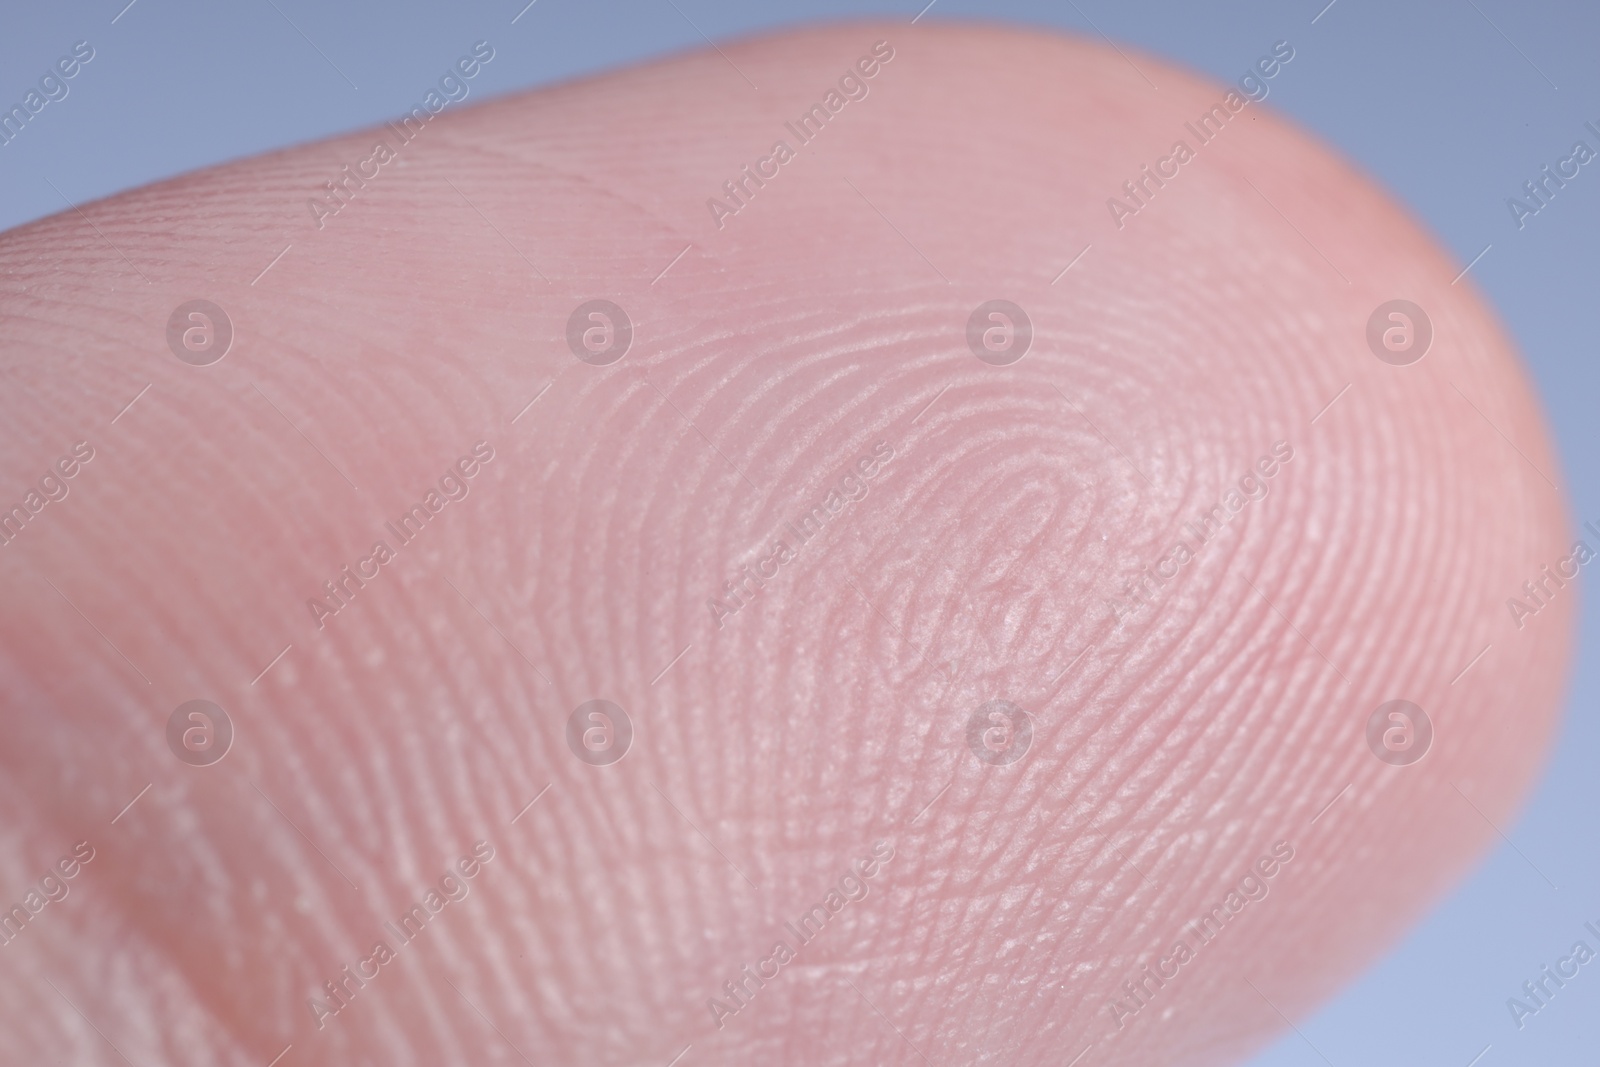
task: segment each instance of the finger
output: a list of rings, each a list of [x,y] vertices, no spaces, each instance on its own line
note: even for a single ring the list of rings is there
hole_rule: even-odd
[[[201,173],[31,226],[4,239],[7,470],[19,485],[82,440],[95,454],[8,542],[3,683],[18,715],[3,747],[15,831],[4,852],[7,885],[28,883],[80,839],[94,847],[70,898],[40,908],[9,944],[7,1051],[183,1063],[350,1062],[666,1062],[688,1046],[695,1063],[1054,1061],[1223,1063],[1242,1055],[1365,966],[1474,859],[1522,793],[1546,744],[1567,655],[1570,598],[1551,582],[1527,616],[1505,602],[1569,548],[1545,430],[1508,342],[1446,255],[1346,164],[1254,103],[1187,133],[1226,91],[1140,57],[1159,94],[1117,54],[1070,40],[986,29],[845,27],[769,38],[434,118],[406,144],[388,128]],[[1433,336],[1420,362],[1398,356],[1365,332],[1376,308],[1398,298],[1422,308]],[[228,757],[207,767],[183,741],[182,702],[217,703],[236,730]],[[316,213],[304,204],[383,140],[395,156]],[[219,319],[168,319],[195,298],[219,305],[235,333],[225,357],[204,367]],[[1392,699],[1423,709],[1434,736],[1416,763],[1417,721],[1372,716]],[[1023,309],[1033,334],[1020,361],[1016,313],[973,313],[995,299]],[[1145,163],[1175,175],[1126,191]]]

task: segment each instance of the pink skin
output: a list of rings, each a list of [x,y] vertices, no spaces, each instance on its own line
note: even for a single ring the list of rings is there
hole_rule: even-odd
[[[1063,1064],[1235,1063],[1371,963],[1484,852],[1515,810],[1545,751],[1565,677],[1575,590],[1560,589],[1518,628],[1505,602],[1571,547],[1547,433],[1508,340],[1449,258],[1361,174],[1255,103],[1118,230],[1105,203],[1225,91],[1140,56],[1156,94],[1113,52],[1074,40],[970,27],[843,25],[726,47],[756,94],[712,51],[444,115],[319,231],[303,202],[382,133],[354,135],[192,175],[84,208],[0,240],[5,507],[79,439],[96,455],[0,555],[4,900],[18,900],[79,839],[96,854],[2,951],[0,1058],[11,1061],[167,1064],[308,1064],[522,1063],[639,1063],[730,1064]],[[705,204],[878,39],[895,51],[854,100],[719,229]],[[320,630],[305,602],[370,546],[480,439],[495,457]],[[322,1027],[307,1000],[357,961],[481,839],[494,858]],[[881,839],[893,856],[738,1012],[724,985],[771,950]],[[864,458],[873,474],[737,613],[706,605]],[[238,333],[221,363],[188,367],[165,349],[166,316],[195,296],[223,305]],[[1008,368],[980,363],[963,337],[973,307],[999,297],[1023,305],[1035,326],[1031,352]],[[238,731],[225,761],[189,768],[167,749],[168,714],[193,697],[219,702]],[[1393,368],[1366,350],[1367,316],[1395,296],[1425,307],[1436,337],[1421,363]],[[567,750],[567,716],[593,697],[625,707],[636,734],[626,760],[591,768]],[[625,306],[636,336],[615,366],[581,364],[566,348],[567,315],[594,297]],[[1368,715],[1395,697],[1426,708],[1437,735],[1421,763],[1390,767],[1367,750]],[[1032,748],[1010,766],[980,763],[965,741],[972,710],[1003,697],[1031,714]],[[1168,551],[1279,440],[1293,450],[1251,501],[1181,567]],[[1280,842],[1293,857],[1181,967],[1171,951]],[[1148,565],[1171,575],[1118,625],[1109,606]],[[1177,975],[1129,996],[1145,965]]]

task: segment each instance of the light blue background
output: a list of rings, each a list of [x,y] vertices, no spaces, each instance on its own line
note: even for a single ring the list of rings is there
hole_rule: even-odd
[[[1339,0],[1312,24],[1326,0],[1228,3],[1005,0],[939,0],[924,18],[983,17],[1096,33],[1089,20],[1114,38],[1230,81],[1280,37],[1293,42],[1297,59],[1272,85],[1271,101],[1373,173],[1433,229],[1463,264],[1493,244],[1471,273],[1518,337],[1554,424],[1576,515],[1600,523],[1600,471],[1596,457],[1600,372],[1594,345],[1600,290],[1600,166],[1589,167],[1519,233],[1503,203],[1545,163],[1553,163],[1600,113],[1600,7],[1535,0],[1452,0],[1420,4]],[[88,38],[98,56],[0,157],[0,230],[65,209],[60,193],[78,203],[195,168],[368,125],[401,113],[474,39],[489,39],[498,56],[472,84],[474,100],[703,44],[698,29],[715,38],[830,17],[870,14],[909,21],[926,2],[850,4],[812,0],[763,5],[722,0],[615,0],[539,0],[512,26],[526,0],[335,5],[325,0],[139,0],[116,19],[126,0],[76,0],[70,3],[8,4],[0,23],[0,101],[9,107],[76,40]],[[1600,921],[1600,636],[1586,611],[1578,667],[1559,746],[1527,812],[1506,830],[1516,847],[1561,887],[1553,891],[1512,848],[1501,847],[1401,945],[1353,987],[1254,1061],[1255,1067],[1466,1064],[1487,1045],[1481,1066],[1600,1063],[1600,962],[1592,964],[1519,1034],[1511,1024],[1504,1000],[1580,936],[1583,919]]]

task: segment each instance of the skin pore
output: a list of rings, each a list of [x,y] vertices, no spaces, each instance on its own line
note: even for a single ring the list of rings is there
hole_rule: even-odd
[[[0,1059],[175,1064],[307,1065],[561,1062],[695,1064],[1062,1064],[1236,1063],[1367,967],[1483,853],[1538,771],[1565,682],[1574,597],[1555,598],[1518,629],[1504,607],[1541,564],[1570,553],[1547,435],[1512,345],[1453,261],[1369,180],[1262,104],[1250,103],[1130,218],[1105,205],[1229,91],[1143,57],[1157,94],[1111,50],[1070,38],[972,26],[841,24],[724,46],[758,94],[713,50],[440,114],[331,217],[304,208],[386,129],[285,150],[117,196],[0,236],[0,420],[8,501],[84,442],[94,458],[0,550],[0,692],[11,725],[0,741],[0,899],[19,902],[82,840],[95,858],[2,949]],[[173,757],[168,716],[192,698],[224,707],[236,734],[225,760],[203,767]],[[1427,310],[1432,348],[1408,367],[1377,359],[1364,337],[1374,307],[1402,297]],[[1400,698],[1426,710],[1434,733],[1426,758],[1400,766],[1368,747],[1373,709]],[[168,347],[168,317],[191,299],[223,308],[234,332],[225,358],[197,366]],[[968,339],[974,308],[1003,299],[1029,316],[1029,351],[1012,363],[993,353]],[[599,762],[627,726],[626,758]]]

